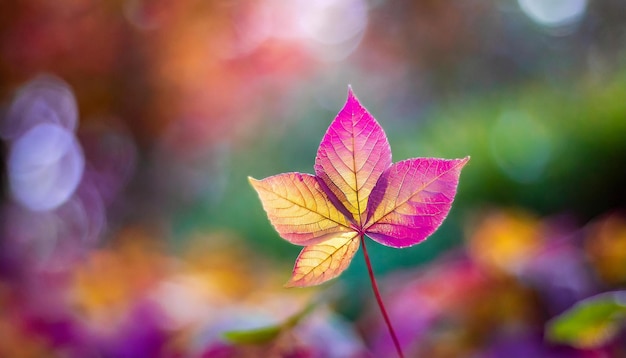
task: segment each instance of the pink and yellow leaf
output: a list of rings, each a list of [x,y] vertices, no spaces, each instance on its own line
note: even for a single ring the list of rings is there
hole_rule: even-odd
[[[382,128],[373,117],[359,102],[350,88],[347,102],[329,127],[321,142],[315,161],[315,173],[324,183],[328,189],[330,197],[337,202],[355,224],[361,225],[369,196],[380,176],[391,164],[391,150],[386,136]]]
[[[368,204],[368,217],[364,232],[374,240],[384,245],[399,248],[415,245],[430,236],[441,224],[448,214],[455,196],[461,169],[468,161],[469,157],[461,159],[414,158],[396,163],[383,173],[373,191]]]
[[[248,178],[251,184],[257,192],[270,221],[281,237],[294,244],[306,246],[316,244],[343,233],[352,231],[344,215],[337,210],[332,204],[314,176],[300,173],[284,173],[259,180]]]
[[[304,287],[318,285],[334,278],[341,274],[349,265],[353,257],[359,246],[360,240],[356,231],[339,235],[322,243],[305,247],[301,252],[296,261],[293,271],[292,276],[285,286],[288,287]]]

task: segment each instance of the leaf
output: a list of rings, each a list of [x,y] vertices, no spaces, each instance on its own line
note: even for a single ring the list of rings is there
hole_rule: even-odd
[[[358,224],[362,223],[361,216],[366,208],[368,198],[381,174],[391,165],[391,150],[384,131],[376,121],[358,101],[350,88],[347,102],[328,129],[322,140],[316,156],[314,169],[316,176],[320,178],[332,194],[350,214],[349,219]]]
[[[384,172],[371,196],[368,207],[368,218],[365,230],[366,234],[379,243],[393,247],[400,248],[414,245],[424,240],[439,227],[449,212],[455,195],[461,168],[468,162],[469,158],[451,160],[426,158],[419,158],[398,162]]]
[[[301,287],[320,284],[338,276],[348,267],[365,234],[381,244],[398,248],[407,247],[423,241],[439,227],[449,212],[455,195],[461,170],[470,158],[457,159],[415,158],[392,164],[390,146],[382,128],[374,118],[359,102],[350,88],[346,103],[329,127],[320,144],[314,164],[315,175],[296,173],[279,174],[262,180],[248,178],[257,192],[270,221],[282,238],[294,244],[305,246],[297,258],[291,278],[286,285]]]
[[[227,339],[233,343],[242,344],[259,344],[266,343],[274,339],[279,335],[282,330],[282,326],[278,325],[273,325],[275,326],[270,326],[247,330],[238,330],[228,331],[223,333],[223,337]]]
[[[547,323],[546,330],[546,338],[553,342],[567,344],[577,348],[587,349],[600,347],[615,337],[626,318],[626,291],[616,291],[597,295],[579,302],[569,309]]]
[[[345,216],[338,211],[330,202],[327,195],[320,187],[315,177],[309,174],[293,173],[286,173],[259,180],[249,178],[250,182],[257,191],[271,223],[282,237],[293,244],[302,245],[311,245],[335,236],[339,233],[351,231]]]
[[[305,247],[301,252],[296,261],[291,279],[286,284],[287,287],[303,287],[319,284],[336,277],[347,268],[359,246],[359,239],[356,232],[351,232],[342,234],[334,238],[327,240],[322,243]]]
[[[277,338],[280,333],[295,326],[317,306],[317,302],[313,302],[304,307],[303,309],[289,317],[285,321],[278,324],[247,330],[237,330],[227,331],[223,333],[223,337],[232,342],[238,344],[262,344],[267,343]]]

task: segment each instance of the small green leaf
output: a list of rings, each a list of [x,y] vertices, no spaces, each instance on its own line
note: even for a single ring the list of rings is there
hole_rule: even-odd
[[[267,343],[275,339],[284,330],[292,328],[296,325],[307,315],[311,312],[316,305],[315,302],[307,305],[301,310],[288,318],[283,322],[275,325],[267,326],[254,329],[244,330],[237,330],[227,331],[223,333],[223,337],[235,344],[262,344]]]
[[[566,344],[579,348],[593,348],[601,346],[609,342],[618,332],[626,317],[626,291],[616,291],[597,295],[579,302],[569,309],[547,323],[546,330],[546,338],[553,342]]]
[[[228,331],[223,333],[223,337],[233,343],[238,344],[261,344],[269,342],[276,338],[282,330],[282,325],[276,325],[247,330],[238,330]]]

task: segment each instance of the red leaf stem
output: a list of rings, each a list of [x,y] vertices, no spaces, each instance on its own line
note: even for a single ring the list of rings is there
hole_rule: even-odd
[[[397,352],[400,358],[404,358],[404,356],[399,342],[387,313],[381,296],[378,287],[372,267],[370,259],[367,250],[364,235],[361,235],[360,237],[365,261],[368,271],[373,291],[378,305],[388,329],[390,335],[394,343]]]

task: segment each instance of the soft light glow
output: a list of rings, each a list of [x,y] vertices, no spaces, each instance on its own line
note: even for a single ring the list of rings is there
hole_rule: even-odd
[[[299,0],[286,4],[279,2],[273,4],[273,27],[272,36],[280,38],[304,39],[303,43],[317,59],[327,61],[336,61],[344,59],[354,51],[360,43],[368,23],[368,4],[362,0],[344,0],[334,1],[330,0],[314,1]]]
[[[323,44],[339,44],[347,41],[363,32],[367,23],[367,8],[363,1],[359,0],[344,0],[338,1],[324,0],[322,1],[300,1],[303,6],[303,10],[298,15],[298,22],[303,33],[307,35],[310,39]]]
[[[77,105],[71,90],[65,83],[58,78],[46,75],[38,77],[21,88],[13,102],[5,118],[0,123],[0,137],[10,140],[16,139],[38,124],[46,123],[55,124],[69,131],[76,131],[78,115]]]
[[[550,27],[560,27],[570,25],[576,23],[582,16],[586,10],[587,0],[518,0],[519,5],[523,12],[538,24]]]
[[[8,175],[12,194],[17,201],[28,208],[37,211],[54,209],[65,202],[72,194],[79,184],[84,168],[84,159],[82,150],[80,145],[72,133],[60,126],[46,123],[35,126],[16,141],[11,149],[8,161]]]
[[[346,0],[336,1],[324,0],[326,1],[303,2],[308,4],[306,11],[300,12],[298,22],[301,30],[309,40],[309,47],[313,54],[319,59],[327,61],[336,61],[344,59],[356,49],[362,40],[368,20],[367,5],[361,0]]]

